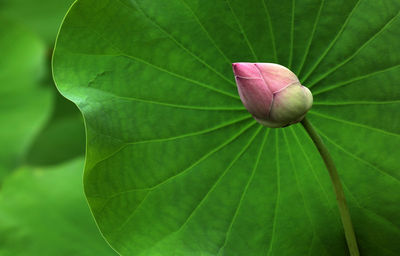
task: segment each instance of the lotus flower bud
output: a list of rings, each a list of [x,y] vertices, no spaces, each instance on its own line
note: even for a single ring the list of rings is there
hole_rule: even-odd
[[[283,127],[301,121],[307,112],[311,107],[313,102],[313,98],[309,89],[301,85],[299,80],[295,74],[285,67],[277,64],[269,63],[233,63],[233,69],[240,97],[242,102],[246,108],[258,122],[267,127]]]

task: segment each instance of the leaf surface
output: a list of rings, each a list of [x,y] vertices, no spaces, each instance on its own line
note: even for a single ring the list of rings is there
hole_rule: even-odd
[[[78,0],[67,15],[59,35],[54,58],[54,76],[61,93],[78,105],[86,120],[88,147],[84,180],[86,195],[101,231],[113,247],[124,255],[348,255],[334,195],[327,172],[313,144],[299,125],[278,129],[266,129],[255,123],[238,98],[231,68],[231,62],[247,61],[274,62],[287,66],[296,72],[303,84],[312,90],[315,103],[308,116],[327,144],[338,167],[349,203],[362,255],[398,255],[400,251],[399,171],[400,113],[399,63],[400,2],[392,0],[379,1],[369,0],[240,1],[152,0]]]

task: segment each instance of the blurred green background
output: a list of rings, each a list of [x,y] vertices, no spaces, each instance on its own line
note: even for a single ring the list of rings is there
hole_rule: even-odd
[[[92,217],[83,193],[82,179],[84,160],[85,142],[84,125],[81,115],[75,105],[63,98],[57,91],[51,75],[51,57],[58,29],[66,12],[73,0],[0,0],[0,47],[2,54],[0,61],[0,223],[0,255],[116,255],[101,236]]]

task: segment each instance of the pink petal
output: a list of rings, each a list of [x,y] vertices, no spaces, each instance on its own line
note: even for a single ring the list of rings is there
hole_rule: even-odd
[[[236,76],[236,82],[238,87],[238,91],[241,99],[243,103],[246,108],[252,115],[261,119],[266,119],[269,115],[271,104],[272,106],[273,95],[269,89],[265,84],[264,80],[260,78],[245,78]]]
[[[255,63],[249,63],[243,62],[241,63],[234,63],[232,64],[234,75],[237,76],[248,78],[262,78],[260,72],[254,64]]]
[[[277,92],[285,88],[291,84],[298,82],[299,83],[297,76],[291,71],[282,65],[270,63],[255,63],[255,65],[259,71],[272,92],[273,93]]]

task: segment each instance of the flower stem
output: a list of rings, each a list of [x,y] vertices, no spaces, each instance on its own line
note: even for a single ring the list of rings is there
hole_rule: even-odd
[[[321,138],[308,120],[309,119],[304,118],[301,123],[311,138],[318,150],[326,166],[333,184],[334,189],[342,222],[347,243],[349,251],[351,256],[360,256],[357,243],[354,231],[351,220],[350,214],[347,206],[345,197],[338,173],[333,161],[333,160]]]

